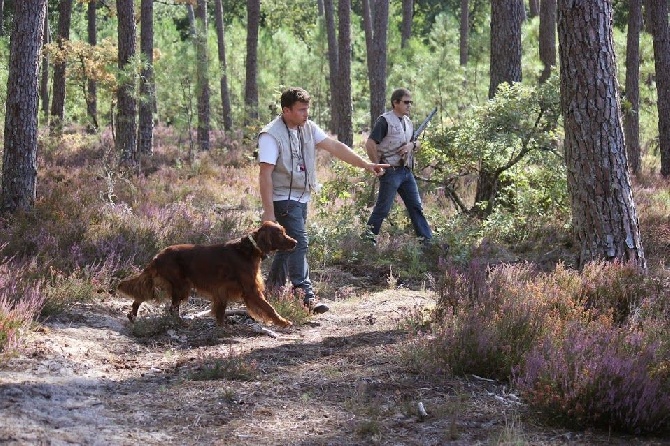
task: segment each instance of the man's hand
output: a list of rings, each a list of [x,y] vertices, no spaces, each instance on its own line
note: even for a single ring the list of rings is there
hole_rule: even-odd
[[[275,212],[263,212],[263,213],[261,217],[261,222],[267,222],[265,221],[275,222],[277,221],[275,216],[274,213]]]
[[[418,147],[418,142],[409,142],[397,148],[397,152],[402,158],[406,158],[408,153],[412,152],[415,148],[415,146]]]
[[[391,166],[388,164],[384,164],[368,163],[365,167],[365,169],[370,171],[376,175],[377,176],[382,176],[385,172],[385,168],[387,168]]]

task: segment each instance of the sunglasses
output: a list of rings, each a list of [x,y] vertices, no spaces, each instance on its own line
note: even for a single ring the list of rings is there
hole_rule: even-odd
[[[413,103],[413,101],[409,100],[403,100],[402,102],[407,105],[412,105]]]

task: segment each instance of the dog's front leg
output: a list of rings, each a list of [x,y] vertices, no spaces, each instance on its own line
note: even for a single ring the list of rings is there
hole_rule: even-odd
[[[254,290],[244,295],[244,301],[250,315],[255,318],[258,318],[265,321],[269,320],[273,322],[274,324],[285,328],[294,325],[288,320],[279,315],[274,308],[265,298],[262,292]]]
[[[211,313],[214,315],[219,326],[223,326],[227,324],[226,314],[227,302],[227,298],[224,296],[216,296],[212,301]]]
[[[139,307],[142,302],[143,301],[135,300],[132,305],[131,310],[127,315],[128,319],[132,322],[136,320],[138,312]]]
[[[168,310],[170,314],[174,316],[175,318],[180,319],[180,306],[181,302],[187,300],[189,295],[190,289],[183,286],[176,286],[172,283],[171,296],[171,304]]]

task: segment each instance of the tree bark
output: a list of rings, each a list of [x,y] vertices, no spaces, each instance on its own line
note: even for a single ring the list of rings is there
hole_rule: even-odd
[[[34,206],[36,195],[37,173],[38,101],[38,85],[40,61],[47,4],[47,0],[25,0],[15,3],[12,35],[11,35],[4,132],[4,145],[2,171],[2,180],[0,192],[0,212],[14,213],[20,210],[29,210]]]
[[[495,95],[498,87],[502,82],[512,83],[521,81],[521,25],[525,15],[523,0],[491,0],[491,41],[489,98],[492,99]],[[494,200],[497,192],[499,173],[492,171],[481,162],[475,194],[475,208],[480,218],[486,217],[492,212]]]
[[[200,151],[210,151],[210,94],[208,70],[209,68],[209,57],[207,41],[208,30],[207,9],[207,0],[197,0],[196,18],[197,28],[196,48],[197,58],[197,87],[196,85],[198,108],[198,119],[197,136]]]
[[[539,80],[540,83],[547,82],[556,63],[556,0],[540,0],[539,39],[539,55],[544,67]]]
[[[636,174],[640,173],[641,165],[641,153],[639,139],[639,68],[640,60],[639,41],[642,24],[642,0],[629,0],[629,10],[626,55],[626,68],[625,91],[624,96],[627,104],[624,108],[624,126],[626,150],[629,168],[632,173]]]
[[[460,60],[460,66],[467,66],[468,61],[469,43],[469,0],[461,0],[460,9],[460,26],[459,30],[460,34],[459,44]]]
[[[95,133],[99,127],[97,117],[97,82],[93,79],[88,79],[87,86],[87,94],[86,98],[87,108],[87,114],[89,121],[87,128],[90,133]],[[87,16],[87,31],[88,43],[94,48],[97,44],[97,0],[92,0],[88,3]]]
[[[4,0],[0,0],[0,36],[4,36],[5,35],[4,24]]]
[[[574,231],[580,244],[580,267],[590,261],[606,259],[633,262],[644,269],[646,265],[627,166],[621,117],[612,32],[612,3],[607,0],[576,2],[569,0],[559,0],[558,5],[558,26],[561,86],[561,106],[564,118],[565,136],[565,153],[572,207]]]
[[[225,33],[224,16],[222,0],[215,0],[215,17],[217,36],[217,40],[218,56],[221,73],[220,83],[222,107],[222,114],[224,129],[229,132],[232,128],[232,111],[230,98],[230,94],[228,86],[225,38]]]
[[[258,63],[257,59],[260,16],[260,0],[247,0],[247,37],[246,41],[247,45],[246,62],[245,95],[245,106],[246,110],[245,117],[247,124],[249,119],[255,120],[259,118],[258,102],[257,67]]]
[[[49,124],[49,82],[50,62],[49,57],[46,52],[42,52],[42,59],[41,76],[40,85],[40,92],[41,106],[44,120],[47,125]],[[43,41],[43,46],[51,42],[50,31],[48,19],[48,12],[43,16],[45,17]]]
[[[196,35],[196,21],[194,9],[192,4],[187,2],[186,6],[189,26],[189,31],[192,39],[193,38],[194,39]]]
[[[51,113],[50,130],[52,134],[61,135],[64,122],[64,112],[66,92],[66,60],[57,60],[54,64],[53,87],[52,96]],[[57,42],[60,49],[63,50],[65,41],[69,40],[71,22],[72,0],[61,0],[59,4],[59,15],[57,37]]]
[[[377,118],[384,113],[386,100],[387,46],[387,32],[389,16],[389,0],[363,0],[363,17],[366,40],[367,54],[367,62],[370,91],[370,128],[372,128]]]
[[[339,18],[338,29],[339,63],[337,84],[338,96],[336,106],[338,109],[338,126],[336,133],[340,141],[350,146],[353,144],[352,109],[351,68],[351,53],[352,49],[351,36],[351,0],[339,0],[338,5],[338,14]]]
[[[661,159],[661,174],[665,177],[670,176],[670,33],[668,25],[668,6],[667,1],[648,1],[650,24],[653,36],[657,97],[659,144]]]
[[[324,8],[324,15],[328,44],[329,75],[330,97],[331,120],[330,127],[331,132],[337,134],[339,127],[339,109],[337,106],[339,99],[338,82],[339,74],[339,51],[337,41],[337,31],[335,25],[333,0],[323,0]]]
[[[136,118],[137,106],[135,96],[136,80],[130,63],[136,52],[136,30],[134,18],[134,0],[116,0],[118,19],[118,67],[120,71],[119,84],[117,94],[118,111],[116,123],[117,136],[116,141],[116,147],[120,155],[121,164],[132,165],[136,164],[137,140],[137,122]]]
[[[643,15],[644,19],[643,22],[643,27],[646,32],[653,35],[653,31],[651,26],[652,20],[650,16],[652,9],[650,3],[657,0],[645,0],[643,6]]]
[[[153,21],[153,0],[141,0],[141,6],[140,19],[141,23],[140,36],[140,49],[143,60],[143,66],[141,70],[139,82],[138,127],[138,151],[140,154],[153,155],[153,115],[155,96],[155,91],[153,61],[154,40]]]
[[[499,84],[505,82],[510,83],[522,81],[521,62],[521,25],[525,16],[523,0],[491,0],[491,26],[490,77],[489,98],[493,98]]]
[[[406,48],[409,40],[411,37],[414,4],[414,0],[402,0],[402,13],[401,36],[401,48]]]
[[[529,0],[528,5],[529,3],[529,18],[533,18],[537,16],[540,12],[540,8],[541,8],[540,4],[541,0]]]

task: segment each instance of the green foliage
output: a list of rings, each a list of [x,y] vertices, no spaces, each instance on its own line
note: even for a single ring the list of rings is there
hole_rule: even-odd
[[[303,303],[303,296],[299,294],[294,295],[291,287],[284,287],[284,288],[273,290],[266,290],[266,297],[271,304],[280,315],[289,320],[296,326],[302,325],[310,320],[310,315],[309,310]]]
[[[432,25],[439,14],[446,14],[456,20],[460,17],[460,8],[461,4],[460,0],[417,0],[415,3],[414,24],[417,34],[421,36],[429,33]],[[469,14],[470,32],[475,34],[485,26],[490,12],[490,3],[484,0],[469,1]]]
[[[419,155],[420,165],[430,165],[434,170],[431,181],[443,185],[456,206],[463,212],[477,214],[489,214],[498,207],[513,209],[524,202],[531,204],[546,203],[541,212],[548,212],[558,202],[567,207],[566,196],[563,187],[555,186],[553,181],[560,177],[544,174],[544,169],[556,170],[556,165],[562,165],[557,143],[558,138],[559,100],[555,77],[554,80],[536,88],[518,84],[501,84],[495,98],[484,105],[473,109],[472,114],[455,125],[429,138]],[[476,177],[490,181],[490,190],[478,189],[477,194],[482,203],[468,204],[461,196],[463,192],[458,187],[463,178]],[[541,196],[533,198],[522,197],[525,188],[531,195],[539,190]]]
[[[308,45],[312,40],[312,34],[314,33],[317,23],[314,19],[318,14],[317,3],[312,0],[295,0],[285,2],[277,1],[261,3],[261,26],[268,29],[271,35],[281,30],[290,32],[301,41]]]
[[[96,284],[96,278],[91,276],[91,269],[87,268],[80,271],[75,271],[67,275],[52,268],[50,271],[50,276],[45,284],[44,291],[46,298],[41,313],[42,318],[60,314],[77,304],[89,302],[95,297],[99,288]]]

